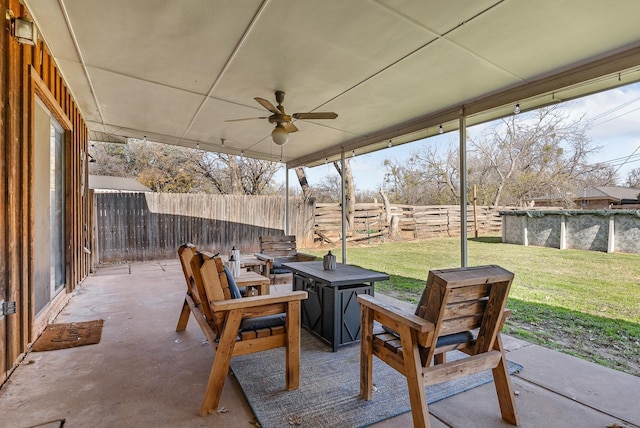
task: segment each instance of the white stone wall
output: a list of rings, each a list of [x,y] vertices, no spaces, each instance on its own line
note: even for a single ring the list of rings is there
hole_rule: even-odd
[[[576,249],[607,252],[619,252],[640,254],[640,210],[592,210],[588,211],[574,210],[542,211],[529,210],[525,211],[501,212],[503,224],[503,242],[522,245],[530,245],[564,249]]]

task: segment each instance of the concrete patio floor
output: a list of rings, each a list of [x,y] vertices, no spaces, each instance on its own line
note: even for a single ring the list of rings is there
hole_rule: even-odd
[[[206,417],[198,415],[212,361],[213,354],[196,322],[191,320],[186,332],[175,333],[176,322],[182,305],[185,287],[178,259],[167,261],[113,265],[100,268],[81,285],[55,322],[87,321],[100,318],[105,320],[100,344],[55,351],[29,353],[0,390],[0,427],[60,427],[64,420],[64,427],[255,427],[255,418],[234,376],[229,373],[221,403],[226,412]],[[524,370],[512,377],[521,427],[640,427],[640,378],[616,371],[512,338],[504,337],[509,359],[524,366]],[[454,396],[429,406],[433,427],[509,427],[501,418],[493,384],[488,384]],[[412,425],[410,412],[374,425],[377,427],[407,427]]]

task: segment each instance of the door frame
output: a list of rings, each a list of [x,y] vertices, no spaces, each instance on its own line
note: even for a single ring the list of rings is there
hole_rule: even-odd
[[[71,161],[72,157],[71,148],[72,133],[74,128],[72,121],[65,113],[61,105],[38,74],[32,65],[29,69],[30,95],[27,102],[29,103],[27,110],[30,114],[29,134],[28,138],[30,150],[30,164],[33,172],[30,176],[30,198],[29,202],[30,232],[29,283],[27,299],[23,300],[28,306],[28,315],[29,333],[28,342],[32,342],[44,329],[50,320],[55,317],[67,302],[73,289],[71,282],[71,225],[72,221],[71,210]],[[49,111],[51,115],[63,129],[65,142],[64,157],[65,168],[64,179],[64,187],[65,201],[64,205],[65,227],[64,241],[65,245],[65,267],[66,283],[63,291],[57,293],[36,319],[35,306],[35,292],[34,243],[33,226],[35,222],[35,203],[33,195],[34,178],[35,146],[35,110],[36,96]]]

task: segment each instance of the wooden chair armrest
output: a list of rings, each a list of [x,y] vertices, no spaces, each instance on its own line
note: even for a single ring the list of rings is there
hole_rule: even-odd
[[[275,258],[261,253],[254,253],[254,256],[260,260],[265,261],[267,261],[273,263],[274,259]]]
[[[426,333],[434,330],[434,324],[422,318],[410,313],[403,312],[403,310],[391,305],[382,302],[369,295],[362,294],[357,297],[358,302],[362,305],[399,323],[404,324],[421,333]]]
[[[285,294],[257,296],[213,302],[210,303],[210,307],[214,312],[221,311],[225,311],[237,309],[242,309],[254,307],[264,306],[298,300],[305,300],[308,296],[307,291],[294,291]]]

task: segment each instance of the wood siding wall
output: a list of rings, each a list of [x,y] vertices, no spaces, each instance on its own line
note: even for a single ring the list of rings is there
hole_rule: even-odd
[[[191,194],[141,193],[101,193],[95,192],[95,201],[97,248],[92,252],[98,256],[93,263],[152,260],[175,258],[178,246],[186,242],[191,242],[199,248],[227,253],[233,245],[244,253],[259,252],[259,237],[263,235],[284,234],[285,199],[280,197]],[[296,235],[298,244],[301,248],[313,245],[313,227],[314,207],[303,203],[301,199],[290,198],[290,233]]]
[[[66,231],[67,293],[71,291],[87,276],[90,260],[83,250],[89,239],[89,199],[83,189],[87,167],[81,156],[87,152],[88,134],[84,121],[54,62],[42,41],[33,46],[19,44],[9,33],[9,22],[7,19],[0,34],[0,139],[0,300],[16,301],[17,313],[0,319],[0,384],[4,381],[20,356],[40,332],[41,327],[36,325],[33,300],[34,284],[33,264],[34,244],[34,204],[38,202],[33,200],[34,170],[33,113],[36,94],[66,130]],[[16,0],[2,0],[3,10],[11,10],[16,17],[28,16],[26,9]]]

